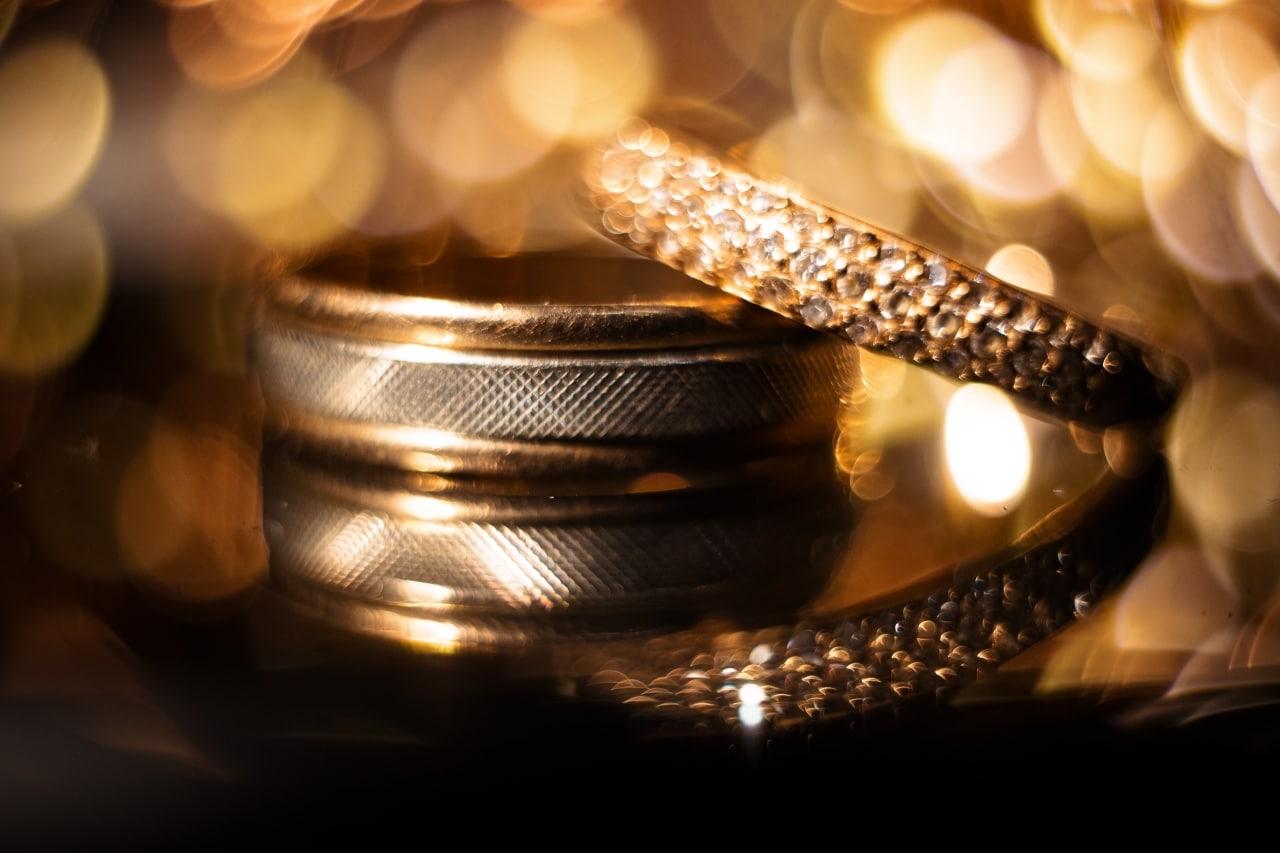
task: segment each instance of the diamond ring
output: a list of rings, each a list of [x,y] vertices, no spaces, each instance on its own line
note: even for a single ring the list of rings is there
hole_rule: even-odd
[[[942,256],[913,242],[809,200],[787,182],[762,179],[729,158],[635,118],[588,158],[583,177],[595,227],[614,241],[709,284],[817,330],[840,335],[865,348],[924,365],[952,379],[983,382],[1002,388],[1041,412],[1092,427],[1161,418],[1175,399],[1182,370],[1174,359],[974,268]]]

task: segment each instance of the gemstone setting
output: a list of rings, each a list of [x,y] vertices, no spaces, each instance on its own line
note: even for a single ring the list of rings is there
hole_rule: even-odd
[[[993,383],[1045,413],[1094,426],[1163,416],[1176,396],[1181,371],[1174,361],[1039,297],[879,228],[808,200],[790,183],[762,179],[729,160],[654,128],[597,149],[588,159],[584,180],[594,226],[610,239],[710,284],[817,330],[843,336],[866,349],[897,355],[957,380]]]

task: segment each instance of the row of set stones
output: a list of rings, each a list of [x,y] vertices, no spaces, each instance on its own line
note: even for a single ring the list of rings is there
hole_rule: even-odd
[[[630,248],[815,329],[842,334],[859,345],[928,366],[951,378],[991,383],[1071,419],[1087,415],[1113,378],[1142,357],[1133,345],[1005,283],[807,201],[786,186],[762,181],[678,141],[651,152],[641,145],[618,144],[606,149],[586,179],[605,234]]]

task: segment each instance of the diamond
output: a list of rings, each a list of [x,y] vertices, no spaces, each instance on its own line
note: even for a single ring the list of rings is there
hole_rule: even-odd
[[[1176,367],[1166,358],[1144,358],[1140,347],[997,279],[800,197],[789,185],[761,180],[735,164],[652,128],[642,133],[629,125],[628,143],[606,147],[584,176],[605,235],[706,282],[820,329],[840,329],[855,342],[917,362],[928,362],[938,371],[958,379],[980,378],[1047,406],[1060,416],[1110,423],[1127,411],[1144,416],[1165,411],[1177,385]]]
[[[835,312],[828,300],[821,297],[811,297],[802,304],[799,311],[800,318],[807,325],[814,327],[824,327],[833,319]]]

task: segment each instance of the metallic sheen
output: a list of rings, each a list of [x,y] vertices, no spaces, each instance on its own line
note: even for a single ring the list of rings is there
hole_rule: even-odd
[[[591,470],[643,470],[681,457],[728,463],[830,442],[840,397],[856,374],[856,351],[658,267],[626,259],[543,257],[458,261],[425,266],[414,274],[379,272],[369,281],[300,274],[268,283],[252,336],[255,363],[271,424],[291,440],[373,462],[420,470],[535,476],[568,465]]]
[[[822,557],[851,523],[853,513],[833,474],[830,453],[811,453],[703,476],[668,474],[660,487],[628,492],[626,482],[553,483],[462,478],[332,464],[321,466],[283,454],[268,454],[264,463],[265,522],[275,578],[291,597],[354,629],[412,639],[428,624],[447,632],[451,643],[470,648],[681,626],[712,611],[754,610],[785,614],[812,594],[831,568]]]
[[[799,189],[784,182],[766,180],[695,142],[679,139],[638,120],[587,159],[584,178],[595,227],[615,242],[804,325],[930,368],[953,379],[979,381],[998,386],[1046,414],[1092,426],[1162,418],[1175,398],[1182,370],[1174,360],[983,272],[942,256],[911,241],[806,199]]]

